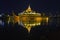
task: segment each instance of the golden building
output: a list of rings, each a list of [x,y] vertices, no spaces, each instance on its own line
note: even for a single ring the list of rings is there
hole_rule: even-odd
[[[28,10],[23,11],[22,13],[18,13],[18,16],[16,16],[13,12],[12,20],[10,16],[9,20],[10,22],[13,21],[13,23],[17,23],[17,21],[20,26],[21,24],[19,23],[21,23],[25,26],[22,26],[28,30],[29,33],[31,29],[31,28],[38,25],[41,25],[42,21],[48,23],[48,17],[44,16],[46,17],[42,17],[41,14],[42,13],[37,13],[30,8],[30,6],[26,9]]]

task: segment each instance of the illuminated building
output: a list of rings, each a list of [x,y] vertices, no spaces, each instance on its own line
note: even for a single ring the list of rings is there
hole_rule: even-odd
[[[30,32],[31,28],[39,25],[43,25],[41,24],[43,22],[43,23],[48,24],[48,20],[49,18],[47,16],[44,16],[44,14],[38,13],[32,10],[29,5],[29,6],[27,9],[28,9],[20,13],[18,13],[18,16],[17,15],[15,15],[15,13],[12,13],[13,15],[12,16],[9,15],[7,17],[9,17],[7,18],[8,19],[7,21],[9,25],[10,22],[14,24],[17,23],[20,25],[22,24],[22,26],[28,30],[28,32]],[[43,16],[42,16],[43,15]]]
[[[41,22],[44,21],[47,23],[48,23],[48,17],[44,16],[43,18],[40,13],[36,13],[35,11],[31,10],[30,5],[27,10],[23,11],[23,12],[18,14],[20,21],[20,23],[21,21],[24,26],[22,27],[25,27],[28,31],[29,33],[31,29],[31,28],[38,25],[41,25]]]

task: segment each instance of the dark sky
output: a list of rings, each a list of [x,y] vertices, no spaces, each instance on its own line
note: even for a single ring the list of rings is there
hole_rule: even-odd
[[[9,12],[9,13],[13,11],[11,10],[13,10],[18,13],[24,11],[26,8],[27,10],[27,8],[30,3],[31,8],[36,11],[41,12],[45,12],[46,10],[46,12],[50,11],[55,12],[56,11],[60,11],[60,1],[58,0],[0,0],[0,13],[2,13]]]
[[[27,9],[28,6],[30,4],[31,7],[34,11],[38,11],[38,12],[45,12],[46,11],[46,12],[56,12],[56,11],[60,11],[60,1],[59,0],[0,0],[0,13],[7,13],[8,12],[8,13],[11,13],[13,9],[17,13],[21,12]],[[36,27],[36,28],[34,28],[31,30],[31,34],[30,35],[27,34],[26,30],[24,28],[21,28],[19,29],[19,27],[17,29],[15,29],[16,27],[15,28],[11,28],[12,26],[8,27],[8,29],[7,28],[3,30],[0,28],[0,31],[1,31],[1,30],[5,32],[6,31],[6,32],[11,30],[12,32],[14,31],[15,33],[12,34],[11,32],[11,35],[10,35],[10,33],[9,34],[8,33],[6,35],[4,35],[5,33],[3,34],[4,36],[2,36],[0,35],[3,39],[6,38],[6,39],[9,38],[9,36],[11,36],[11,38],[10,39],[14,37],[14,39],[18,37],[20,40],[21,38],[24,37],[23,39],[25,39],[27,37],[30,38],[31,37],[32,39],[36,39],[36,40],[40,39],[41,35],[43,37],[43,35],[45,36],[46,35],[48,34],[46,32],[49,32],[49,35],[48,35],[51,40],[53,38],[53,39],[56,39],[56,37],[58,37],[60,39],[60,37],[57,36],[60,36],[59,34],[60,34],[59,32],[60,32],[60,28],[59,27],[56,28],[56,23],[54,22],[57,21],[55,20],[56,18],[53,20],[53,17],[52,20],[54,21],[52,23],[53,25],[51,25],[51,27],[49,27],[47,26],[47,28],[45,28],[45,26]],[[18,31],[18,36],[17,35],[15,36],[16,33],[17,33],[16,31],[17,31],[17,29],[20,30]],[[50,31],[52,32],[50,33]],[[28,36],[25,35],[28,35]],[[55,30],[56,29],[56,31]],[[33,30],[35,30],[33,31]],[[46,30],[48,30],[46,31]],[[20,33],[19,32],[20,31]],[[23,32],[23,31],[25,31]],[[14,35],[12,36],[12,35]],[[54,35],[52,36],[52,35]],[[23,36],[21,37],[21,36]],[[38,37],[38,36],[40,36]],[[3,37],[5,37],[3,38]],[[54,20],[55,20],[55,21]],[[15,25],[16,26],[16,25]],[[7,27],[7,26],[6,26]],[[12,30],[13,30],[13,31]],[[42,31],[41,30],[42,30]],[[1,33],[1,32],[0,32]],[[25,32],[26,32],[26,33]],[[45,32],[45,33],[44,32]],[[57,32],[57,33],[56,33]],[[8,36],[7,35],[8,35]],[[7,37],[6,36],[7,36]],[[26,37],[25,36],[26,36]],[[28,36],[29,36],[29,37]],[[21,37],[21,38],[20,38]],[[50,38],[51,37],[51,38]]]

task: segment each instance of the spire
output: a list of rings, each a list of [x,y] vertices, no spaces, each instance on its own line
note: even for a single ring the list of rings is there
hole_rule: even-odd
[[[30,5],[29,5],[26,11],[27,12],[31,12],[32,11]]]

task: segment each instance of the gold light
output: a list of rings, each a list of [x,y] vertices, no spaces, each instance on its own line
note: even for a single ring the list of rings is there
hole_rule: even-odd
[[[28,8],[26,11],[27,12],[31,12],[32,11],[30,7],[30,4]]]
[[[22,17],[20,19],[22,22],[24,26],[28,31],[29,33],[31,29],[31,28],[38,25],[41,25],[42,20],[46,20],[47,23],[48,21],[48,17],[47,17],[43,19],[43,16],[42,18],[40,13],[33,12],[30,7],[30,5],[27,10],[23,12],[21,12],[23,13],[18,16]]]
[[[16,16],[13,12],[13,17],[12,15],[13,18],[11,19],[15,19],[12,21],[15,23],[19,22],[18,23],[20,22],[21,24],[21,21],[24,26],[22,26],[28,30],[29,33],[31,29],[31,28],[38,25],[41,25],[42,21],[44,21],[48,23],[48,19],[50,18],[46,17],[42,17],[40,13],[37,13],[33,11],[32,10],[30,7],[30,5],[27,10],[23,11],[23,12],[18,14],[18,16]],[[10,21],[11,16],[9,19]]]

